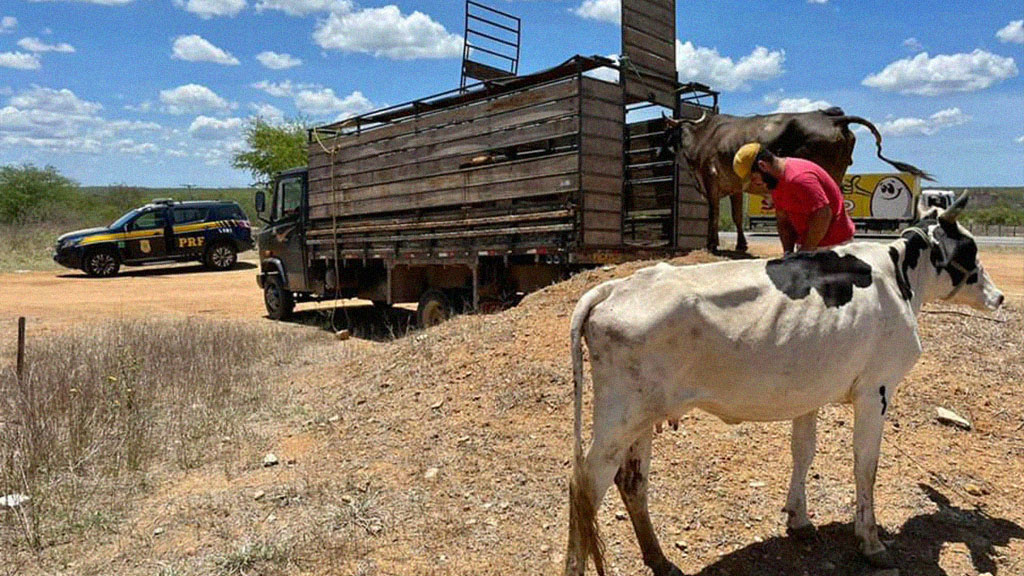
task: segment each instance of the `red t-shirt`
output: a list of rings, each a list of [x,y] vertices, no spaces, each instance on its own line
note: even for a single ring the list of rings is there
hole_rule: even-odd
[[[776,208],[785,211],[797,233],[799,246],[805,244],[809,218],[812,213],[827,205],[831,208],[833,215],[829,228],[818,247],[828,247],[848,241],[854,236],[855,226],[847,213],[840,188],[826,171],[812,161],[798,158],[786,158],[782,177],[772,193],[772,199]]]

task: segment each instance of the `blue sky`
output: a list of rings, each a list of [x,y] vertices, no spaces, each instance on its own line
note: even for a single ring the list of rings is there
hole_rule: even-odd
[[[6,0],[0,4],[0,163],[50,164],[84,184],[247,186],[251,176],[230,167],[230,157],[242,146],[241,128],[256,113],[273,121],[301,116],[323,123],[458,87],[463,29],[463,0]],[[884,133],[886,155],[921,166],[949,186],[991,185],[1024,186],[1024,5],[1019,0],[962,2],[795,0],[771,2],[693,0],[677,2],[677,64],[682,81],[700,81],[722,91],[722,112],[742,115],[836,105],[875,122]],[[538,71],[578,54],[616,55],[619,51],[618,0],[490,0],[484,2],[523,19],[522,73]],[[870,135],[861,133],[851,172],[888,171],[888,166],[874,159]]]

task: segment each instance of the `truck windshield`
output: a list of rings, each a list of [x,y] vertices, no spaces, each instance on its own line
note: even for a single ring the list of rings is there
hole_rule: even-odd
[[[139,209],[135,209],[125,214],[113,222],[109,227],[110,229],[118,228],[122,227],[139,213]]]

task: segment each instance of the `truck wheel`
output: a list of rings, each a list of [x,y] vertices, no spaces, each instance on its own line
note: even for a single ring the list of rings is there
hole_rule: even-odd
[[[206,252],[204,259],[204,263],[207,268],[213,270],[227,270],[233,268],[237,261],[237,252],[234,246],[228,242],[220,242],[211,246]]]
[[[419,301],[416,314],[417,325],[421,328],[428,328],[439,324],[447,320],[452,314],[452,308],[450,300],[442,291],[434,289],[430,289],[423,293]]]
[[[283,320],[290,316],[294,310],[295,302],[292,293],[284,288],[281,278],[275,275],[267,277],[264,286],[264,300],[266,309],[269,317],[275,320]]]
[[[85,258],[83,265],[83,269],[89,276],[98,277],[110,277],[116,275],[120,267],[120,263],[115,252],[109,249],[104,248],[95,250],[89,253]]]

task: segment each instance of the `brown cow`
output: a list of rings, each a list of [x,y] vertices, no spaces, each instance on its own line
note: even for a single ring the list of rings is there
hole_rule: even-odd
[[[932,180],[928,174],[911,165],[886,158],[881,151],[881,135],[871,122],[858,116],[848,116],[839,108],[834,107],[823,111],[748,116],[740,117],[724,114],[706,115],[697,120],[681,120],[667,119],[666,142],[663,152],[680,153],[694,172],[698,185],[708,201],[709,215],[707,246],[710,251],[718,248],[719,199],[726,196],[731,197],[732,217],[737,229],[737,251],[745,251],[748,246],[743,231],[742,189],[740,181],[732,169],[733,156],[742,145],[749,142],[760,142],[778,156],[804,158],[815,162],[828,172],[840,186],[851,161],[856,139],[849,124],[865,125],[875,137],[878,157],[899,170]]]

